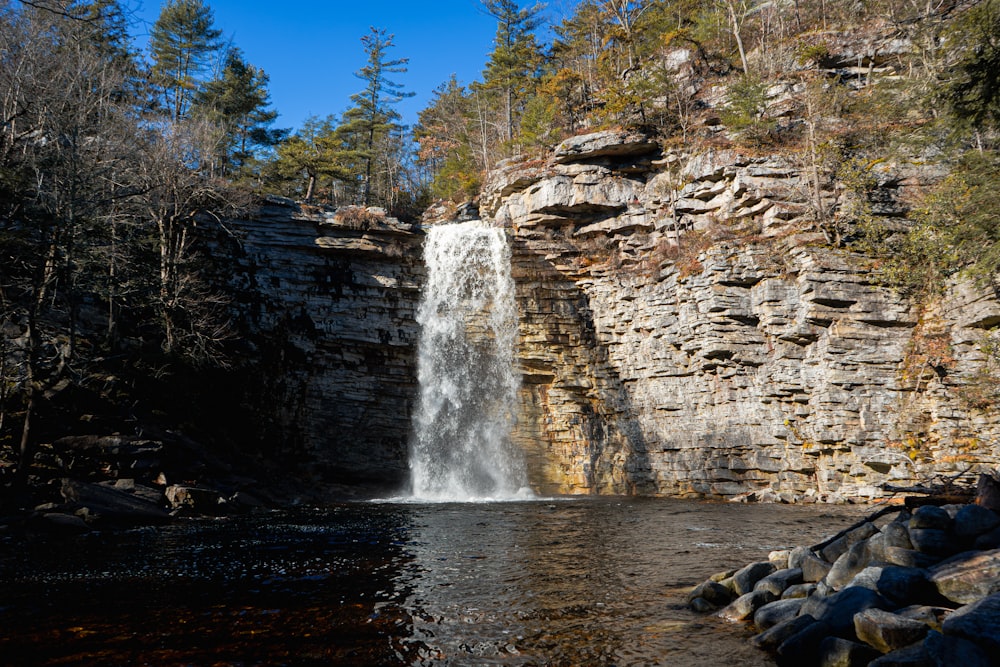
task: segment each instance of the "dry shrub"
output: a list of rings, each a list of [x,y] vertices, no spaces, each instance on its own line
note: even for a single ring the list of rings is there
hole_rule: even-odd
[[[386,215],[385,211],[381,209],[375,209],[359,206],[346,206],[338,209],[335,215],[335,219],[341,224],[353,229],[365,229],[385,221]]]

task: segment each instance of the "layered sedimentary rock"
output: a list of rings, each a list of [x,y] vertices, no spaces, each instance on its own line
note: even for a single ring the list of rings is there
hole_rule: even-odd
[[[229,224],[233,237],[222,244],[233,254],[232,274],[227,276],[236,297],[237,321],[249,345],[246,361],[253,373],[247,389],[247,402],[258,414],[263,437],[271,439],[272,448],[311,466],[321,481],[386,486],[402,484],[406,475],[410,414],[415,397],[417,328],[415,314],[423,272],[420,250],[423,234],[416,226],[404,224],[376,209],[345,208],[334,211],[307,208],[275,199],[249,218]]]
[[[493,176],[482,199],[482,213],[510,230],[521,315],[520,362],[525,384],[516,438],[527,453],[534,485],[544,492],[626,492],[793,499],[880,496],[886,485],[910,485],[997,461],[998,419],[975,391],[992,382],[981,347],[1000,321],[1000,307],[994,297],[968,284],[954,283],[942,299],[920,309],[880,281],[874,262],[835,241],[851,226],[852,204],[842,186],[831,182],[817,190],[805,166],[786,156],[749,156],[732,149],[662,155],[657,144],[637,133],[608,132],[567,140],[545,164],[505,164]],[[875,187],[865,205],[887,221],[903,217],[909,197],[941,176],[934,168],[899,162],[874,169]]]

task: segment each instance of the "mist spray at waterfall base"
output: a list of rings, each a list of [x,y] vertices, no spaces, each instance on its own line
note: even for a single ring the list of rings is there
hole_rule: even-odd
[[[517,314],[510,268],[510,252],[504,231],[477,221],[431,227],[426,240],[424,254],[427,278],[417,316],[421,331],[418,352],[419,401],[409,453],[413,499],[439,501],[501,500],[531,497],[521,454],[511,443],[510,434],[515,415],[519,378],[513,366],[517,332]]]

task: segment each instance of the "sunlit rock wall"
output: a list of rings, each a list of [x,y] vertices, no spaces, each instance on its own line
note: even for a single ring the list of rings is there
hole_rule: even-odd
[[[662,155],[657,145],[639,134],[608,132],[567,140],[546,163],[506,164],[494,174],[482,201],[483,214],[510,230],[521,317],[520,364],[524,379],[516,438],[527,454],[533,483],[544,492],[664,493],[799,500],[881,496],[886,485],[905,486],[925,483],[998,462],[996,411],[981,396],[993,382],[981,348],[1000,321],[1000,307],[994,297],[968,285],[954,285],[943,299],[920,312],[893,290],[880,285],[874,262],[828,242],[851,225],[851,203],[843,187],[830,182],[817,195],[804,167],[783,156],[750,157],[733,150]],[[879,183],[866,204],[875,215],[901,220],[910,197],[941,176],[934,168],[891,162],[874,172]],[[811,222],[819,205],[830,222],[822,227]]]
[[[405,482],[410,416],[416,393],[416,309],[423,272],[421,256],[422,231],[375,210],[351,209],[328,211],[276,200],[260,208],[250,219],[231,221],[232,237],[223,244],[233,256],[234,268],[229,278],[236,300],[237,324],[245,339],[248,370],[246,402],[255,410],[268,451],[286,453],[291,462],[302,464],[315,472],[317,482],[394,487]]]

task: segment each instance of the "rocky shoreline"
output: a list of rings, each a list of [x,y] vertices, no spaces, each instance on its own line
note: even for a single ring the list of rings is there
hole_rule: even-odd
[[[752,644],[774,655],[778,665],[800,667],[926,667],[1000,665],[1000,498],[996,479],[987,475],[981,476],[976,503],[935,505],[932,499],[909,499],[905,505],[885,507],[845,531],[817,545],[772,552],[769,559],[716,575],[694,588],[688,596],[689,607],[701,613],[714,612],[728,621],[751,624],[756,632]]]

